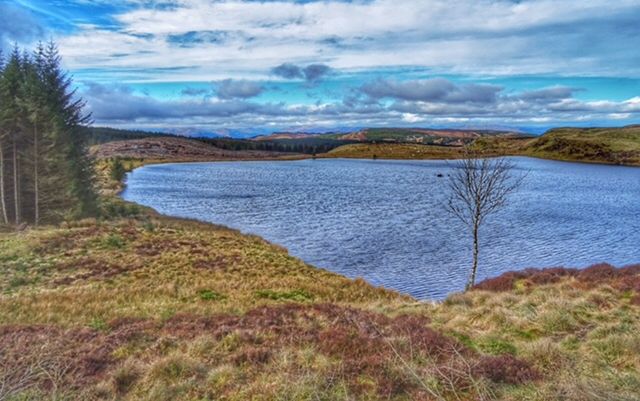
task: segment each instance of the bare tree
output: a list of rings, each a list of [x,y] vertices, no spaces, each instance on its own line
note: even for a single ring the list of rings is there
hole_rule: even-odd
[[[473,263],[471,271],[465,290],[469,290],[475,283],[478,263],[479,247],[479,230],[482,224],[488,216],[496,212],[505,206],[509,197],[522,183],[525,176],[523,175],[517,177],[513,175],[514,164],[506,158],[482,158],[478,154],[467,152],[465,158],[456,163],[454,170],[450,175],[449,184],[450,193],[446,206],[447,211],[459,219],[471,230],[473,237]]]

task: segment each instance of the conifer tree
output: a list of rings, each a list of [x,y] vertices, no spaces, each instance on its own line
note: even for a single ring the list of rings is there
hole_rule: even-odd
[[[93,167],[85,149],[86,127],[91,119],[83,113],[84,103],[71,88],[72,82],[61,67],[61,61],[56,45],[52,42],[45,46],[40,44],[32,54],[22,53],[16,46],[6,62],[0,62],[0,224],[38,224],[42,221],[53,222],[61,219],[92,214],[96,209],[96,198],[93,186]]]
[[[4,161],[5,141],[6,135],[0,124],[0,204],[2,219],[2,223],[6,225],[9,223],[5,195],[4,172]],[[4,102],[1,89],[4,75],[5,64],[4,61],[4,55],[0,49],[0,123],[2,118],[2,113]]]

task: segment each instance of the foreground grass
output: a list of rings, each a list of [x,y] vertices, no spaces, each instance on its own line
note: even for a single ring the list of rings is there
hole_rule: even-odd
[[[0,290],[4,294],[0,301],[0,314],[4,324],[35,324],[86,325],[127,317],[162,319],[178,313],[242,313],[251,308],[284,300],[307,302],[331,302],[374,305],[402,299],[399,295],[389,291],[373,288],[362,281],[353,281],[327,271],[310,267],[281,249],[257,237],[244,235],[232,230],[195,222],[158,217],[132,218],[105,222],[85,221],[68,226],[2,236]]]
[[[482,284],[469,293],[453,295],[442,304],[418,303],[411,298],[308,266],[277,246],[223,227],[155,216],[143,210],[139,216],[102,221],[87,220],[67,225],[0,235],[0,367],[1,399],[24,400],[56,399],[181,400],[377,399],[414,400],[635,400],[640,386],[640,267],[624,270],[624,274],[608,266],[594,267],[581,275],[575,272],[507,276]]]
[[[481,284],[473,291],[452,296],[443,303],[432,308],[433,326],[454,334],[470,347],[491,353],[508,353],[529,361],[546,379],[544,383],[514,389],[510,399],[538,400],[638,400],[640,392],[640,292],[640,265],[620,270],[608,265],[597,265],[581,271],[558,269],[550,269],[519,274],[507,274]]]
[[[160,216],[146,209],[122,201],[111,195],[120,185],[109,181],[109,161],[103,161],[99,169],[104,188],[103,204],[111,217],[0,234],[0,400],[529,400],[638,400],[640,385],[640,267],[619,270],[600,265],[582,272],[563,270],[511,274],[483,283],[469,293],[453,295],[442,304],[419,303],[409,297],[306,265],[280,247],[224,227]],[[140,161],[130,160],[125,168],[137,166]]]

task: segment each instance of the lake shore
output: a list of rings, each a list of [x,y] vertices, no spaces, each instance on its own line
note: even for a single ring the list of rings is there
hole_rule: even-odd
[[[460,146],[447,146],[382,140],[357,143],[348,143],[333,149],[328,152],[315,155],[253,150],[231,150],[218,148],[209,143],[199,141],[195,139],[175,137],[146,137],[148,138],[115,141],[92,146],[92,154],[99,159],[118,157],[130,160],[146,160],[146,163],[154,162],[173,162],[237,160],[292,160],[316,157],[321,158],[343,158],[424,160],[458,159],[464,157],[464,148]],[[561,161],[632,166],[640,166],[640,126],[629,126],[618,128],[563,128],[553,129],[538,137],[508,136],[481,136],[467,144],[469,150],[487,156],[524,156]]]
[[[556,270],[502,276],[465,294],[454,294],[442,303],[418,303],[409,297],[306,265],[280,247],[224,227],[158,215],[147,208],[125,202],[112,193],[104,195],[103,204],[110,217],[0,235],[1,284],[0,307],[0,334],[4,355],[20,363],[0,372],[5,382],[37,365],[48,374],[25,378],[32,399],[44,399],[53,385],[68,399],[183,400],[214,398],[276,400],[286,395],[294,399],[428,399],[545,400],[549,399],[588,400],[603,396],[630,400],[638,393],[640,380],[636,333],[640,328],[640,282],[637,267],[620,274],[610,266],[594,266],[584,275]],[[108,183],[108,169],[103,167],[99,176]],[[122,184],[110,182],[105,193]]]

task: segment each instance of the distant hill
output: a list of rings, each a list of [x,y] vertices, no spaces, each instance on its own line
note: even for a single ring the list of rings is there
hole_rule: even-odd
[[[319,136],[323,134],[306,133],[290,132],[277,132],[267,135],[261,135],[250,139],[256,141],[267,141],[289,139],[300,139]]]
[[[404,159],[456,158],[462,156],[460,142],[469,145],[471,149],[490,155],[519,155],[558,160],[611,164],[640,165],[640,125],[610,128],[559,128],[550,130],[540,137],[527,136],[517,133],[481,133],[476,136],[473,131],[464,131],[459,142],[448,136],[450,151],[441,146],[424,146],[420,148],[418,144],[383,141],[376,143],[360,143],[344,145],[329,152],[325,157],[350,157]],[[427,145],[437,145],[438,141],[432,141]],[[382,133],[382,137],[388,137],[390,133]],[[403,135],[402,131],[396,135]],[[349,138],[355,139],[355,135]]]
[[[354,142],[386,142],[411,143],[461,146],[483,136],[519,136],[523,135],[514,131],[484,130],[450,129],[406,128],[368,128],[364,129],[345,133],[324,133],[320,134],[291,132],[279,132],[268,135],[259,136],[251,139],[257,141],[270,141],[315,138],[320,139]]]
[[[87,142],[90,146],[114,141],[142,139],[152,137],[179,137],[176,135],[166,133],[137,130],[120,129],[105,127],[88,127],[86,130]]]
[[[607,128],[554,128],[537,137],[513,131],[457,129],[395,128],[369,128],[347,133],[321,133],[279,132],[250,139],[216,138],[196,138],[190,139],[170,134],[96,127],[88,130],[89,143],[95,145],[122,142],[116,145],[101,147],[107,154],[115,155],[121,152],[127,157],[136,157],[141,152],[155,152],[155,145],[159,143],[166,145],[179,143],[175,141],[156,141],[160,138],[189,141],[190,146],[178,147],[170,146],[149,157],[175,158],[181,153],[183,158],[216,158],[223,151],[246,152],[247,158],[270,157],[275,153],[316,154],[325,157],[337,157],[413,159],[460,157],[460,147],[465,145],[489,155],[521,155],[559,160],[632,165],[640,165],[640,124],[625,127]],[[151,147],[145,151],[141,146],[145,143]],[[140,141],[125,144],[129,141]]]
[[[640,165],[640,125],[632,125],[627,127],[609,128],[558,128],[549,130],[542,136],[528,143],[524,149],[524,153],[533,156],[563,160],[635,165]]]
[[[223,160],[265,159],[282,157],[284,153],[255,150],[235,150],[223,149],[197,140],[179,137],[159,136],[108,142],[92,146],[91,153],[96,159],[104,159],[116,157],[135,159],[176,161]]]
[[[483,136],[518,136],[521,134],[511,131],[475,130],[445,129],[403,128],[369,128],[353,133],[338,135],[336,139],[367,141],[397,142],[408,143],[461,146]]]

